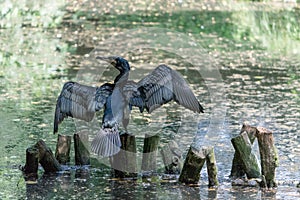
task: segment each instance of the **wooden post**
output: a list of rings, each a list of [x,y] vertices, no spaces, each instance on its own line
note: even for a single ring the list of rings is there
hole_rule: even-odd
[[[25,181],[36,181],[38,177],[37,171],[38,173],[38,168],[39,160],[38,162],[39,153],[38,149],[36,147],[32,146],[26,149],[26,162],[25,166],[21,168],[24,174]]]
[[[190,147],[181,172],[179,179],[180,182],[188,184],[198,184],[200,177],[200,172],[205,162],[206,158],[206,156],[204,155],[202,150],[198,150],[192,147]]]
[[[43,140],[39,140],[35,145],[34,147],[38,149],[39,153],[39,162],[45,171],[45,173],[48,173],[61,171],[61,167],[59,163],[54,156],[50,148],[46,146],[45,142]]]
[[[243,165],[241,157],[237,152],[238,151],[235,151],[233,161],[232,160],[232,165],[230,177],[235,179],[240,178],[241,178],[246,174],[244,165]]]
[[[257,128],[253,126],[251,126],[247,124],[244,123],[241,129],[240,133],[241,135],[244,131],[245,132],[247,133],[251,143],[252,145],[256,137],[257,132]]]
[[[241,163],[243,162],[241,158],[241,157],[237,151],[235,151],[233,161],[232,163],[232,167],[230,177],[235,178],[242,178],[246,173],[244,168],[245,168],[243,164]],[[255,140],[256,137],[255,136],[257,130],[256,127],[254,127],[244,123],[241,129],[240,133],[241,135],[244,131],[245,132],[247,133],[250,140],[251,146]]]
[[[121,145],[121,150],[115,155],[111,158],[110,163],[111,161],[111,166],[114,170],[114,176],[117,178],[136,177],[137,175],[137,171],[136,150],[136,142],[135,137],[136,136],[125,133],[120,135]]]
[[[88,131],[81,131],[79,132],[74,134],[74,140],[75,158],[75,165],[90,165],[90,153],[88,149],[88,139],[89,141]]]
[[[252,149],[250,140],[247,133],[245,132],[243,132],[243,133],[236,137],[231,139],[232,145],[233,143],[234,148],[238,155],[242,165],[240,166],[246,174],[248,179],[253,178],[260,178],[260,175],[259,164],[258,164],[256,156],[252,153],[251,149]]]
[[[160,137],[157,135],[151,136],[147,134],[145,135],[143,151],[142,164],[142,168],[141,166],[142,171],[146,171],[147,172],[151,171],[152,172],[156,170],[156,163],[157,153]]]
[[[71,136],[69,136],[58,134],[57,144],[56,147],[55,156],[57,160],[58,160],[60,164],[66,164],[70,162],[70,154],[71,138],[72,140]]]
[[[206,162],[208,175],[209,187],[217,186],[219,183],[218,184],[217,173],[218,173],[217,166],[215,158],[214,149],[213,147],[206,147],[202,150],[205,151],[206,158]]]
[[[258,126],[256,136],[258,140],[260,156],[261,157],[262,175],[264,175],[266,182],[268,188],[277,187],[277,185],[275,181],[275,170],[278,165],[278,157],[277,150],[274,143],[274,140],[272,132],[264,128]]]
[[[161,153],[165,167],[165,173],[168,174],[179,174],[181,169],[181,151],[178,146],[178,144],[174,141],[170,141],[166,146],[161,149]]]

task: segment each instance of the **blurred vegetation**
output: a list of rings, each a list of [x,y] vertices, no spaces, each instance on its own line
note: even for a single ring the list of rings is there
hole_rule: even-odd
[[[2,0],[0,3],[1,7],[0,14],[0,28],[18,28],[26,26],[37,27],[42,27],[46,28],[55,27],[61,22],[63,14],[64,14],[61,8],[65,5],[65,0],[59,1],[54,1],[50,2],[42,0],[35,1],[19,0]]]
[[[65,5],[65,1],[53,1],[49,2],[45,1],[9,0],[0,1],[0,36],[1,40],[0,51],[0,72],[2,92],[4,95],[0,96],[0,100],[9,99],[19,99],[19,101],[26,99],[22,104],[32,104],[27,99],[34,98],[41,97],[51,91],[51,86],[47,83],[47,79],[51,78],[52,74],[57,74],[56,70],[59,70],[61,64],[63,64],[65,45],[59,41],[57,37],[50,35],[48,31],[57,27],[61,22],[64,13],[61,8]]]
[[[70,16],[68,16],[70,25],[79,27],[83,29],[99,28],[99,31],[104,28],[113,28],[115,31],[125,29],[129,29],[141,27],[159,27],[190,34],[194,37],[203,39],[201,43],[206,48],[211,50],[214,48],[226,50],[261,49],[284,56],[299,54],[300,23],[298,19],[300,14],[299,7],[293,4],[277,3],[272,3],[274,1],[269,1],[270,3],[250,3],[231,1],[222,1],[222,3],[215,3],[211,5],[206,1],[202,4],[198,4],[193,1],[187,1],[186,5],[173,1],[168,5],[170,8],[151,5],[151,1],[147,1],[144,6],[149,6],[150,8],[137,6],[133,12],[130,5],[126,7],[117,3],[110,6],[94,5],[90,6],[84,3],[80,9],[73,9]]]

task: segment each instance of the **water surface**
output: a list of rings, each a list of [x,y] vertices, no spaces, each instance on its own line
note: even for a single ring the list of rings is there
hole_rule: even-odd
[[[299,127],[300,112],[299,99],[299,82],[300,70],[298,60],[287,50],[274,52],[258,41],[266,36],[263,33],[254,40],[243,33],[245,26],[236,27],[244,13],[221,4],[214,7],[206,3],[179,4],[173,1],[174,10],[163,9],[163,3],[129,4],[123,5],[108,1],[102,5],[87,2],[75,4],[71,2],[66,5],[58,5],[55,13],[56,17],[45,18],[43,3],[37,8],[41,14],[33,12],[24,16],[23,21],[13,20],[9,23],[1,23],[0,36],[2,41],[0,59],[0,107],[1,125],[0,158],[1,199],[58,199],[62,198],[103,199],[122,199],[126,196],[132,199],[175,199],[179,198],[202,199],[216,198],[233,199],[294,199],[300,196],[296,185],[299,181],[300,152]],[[38,184],[26,184],[17,166],[25,164],[25,150],[41,138],[54,150],[57,136],[52,134],[53,117],[56,100],[64,82],[71,80],[95,86],[114,79],[118,72],[110,66],[95,60],[95,55],[120,55],[128,59],[132,67],[130,78],[137,81],[153,70],[158,64],[164,63],[179,71],[188,82],[205,109],[205,113],[198,115],[188,111],[174,103],[169,104],[149,115],[134,110],[128,130],[137,136],[138,148],[138,162],[140,166],[144,134],[161,134],[160,149],[171,140],[177,141],[184,155],[191,144],[195,146],[214,145],[220,185],[217,189],[208,189],[206,170],[202,169],[200,187],[187,187],[176,182],[176,177],[169,181],[164,181],[162,159],[158,156],[158,166],[159,176],[151,180],[115,180],[111,178],[109,169],[92,165],[89,169],[72,166],[73,157],[65,172],[53,177],[43,176],[43,170],[39,169],[40,177]],[[233,187],[229,178],[234,150],[229,139],[237,136],[244,121],[255,126],[267,127],[273,132],[279,155],[279,166],[276,170],[276,179],[279,184],[277,190],[263,192],[257,188]],[[101,111],[96,120],[89,124],[68,119],[60,126],[59,133],[71,135],[86,126],[95,131],[101,122]],[[262,6],[255,10],[257,16],[263,15]],[[291,18],[299,13],[295,11],[280,11],[291,12]],[[7,15],[14,19],[13,12],[7,11]],[[257,143],[253,149],[257,151]],[[246,10],[254,7],[248,6]]]

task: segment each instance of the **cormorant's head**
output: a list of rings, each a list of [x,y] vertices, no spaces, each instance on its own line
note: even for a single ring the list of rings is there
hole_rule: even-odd
[[[129,64],[127,60],[121,57],[115,56],[103,57],[97,56],[96,59],[104,60],[105,61],[111,64],[112,65],[121,72],[126,72],[130,70],[130,68]]]

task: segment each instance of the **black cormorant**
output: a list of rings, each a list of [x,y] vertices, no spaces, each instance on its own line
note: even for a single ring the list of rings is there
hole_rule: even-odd
[[[128,79],[130,68],[128,61],[121,57],[110,56],[112,57],[98,57],[96,58],[109,62],[121,73],[115,78],[114,83],[106,83],[99,87],[86,86],[75,82],[69,82],[65,83],[61,92],[57,100],[54,122],[54,133],[58,132],[58,125],[68,116],[88,121],[93,119],[96,112],[104,108],[104,114],[102,120],[102,128],[91,143],[91,150],[99,155],[106,157],[111,156],[119,152],[121,144],[118,130],[118,126],[121,122],[126,131],[129,120],[129,116],[133,106],[139,107],[141,113],[145,110],[149,113],[172,100],[188,109],[198,113],[203,112],[203,108],[182,76],[177,72],[165,65],[160,65],[148,75],[136,83]]]

